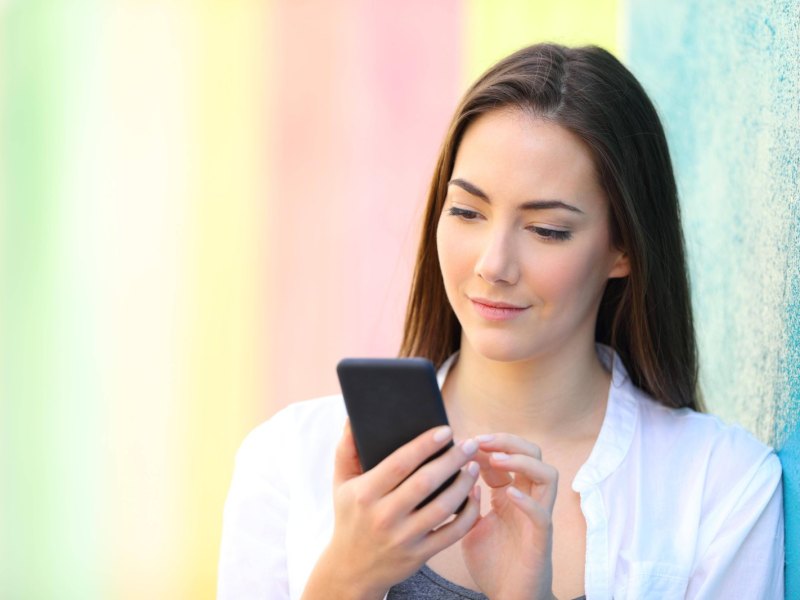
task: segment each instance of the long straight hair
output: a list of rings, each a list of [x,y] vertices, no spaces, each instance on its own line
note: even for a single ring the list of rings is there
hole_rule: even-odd
[[[456,111],[439,154],[428,197],[408,306],[400,356],[426,356],[438,366],[460,347],[461,328],[446,296],[438,259],[436,232],[459,144],[468,126],[481,114],[503,108],[515,108],[557,124],[579,136],[591,152],[596,171],[609,202],[611,233],[615,246],[627,254],[631,266],[628,277],[609,279],[599,306],[595,340],[613,347],[625,365],[633,383],[663,405],[703,410],[697,387],[698,367],[690,294],[676,183],[664,132],[655,108],[637,80],[613,55],[596,46],[572,48],[551,44],[538,44],[520,50],[488,69],[466,93]]]

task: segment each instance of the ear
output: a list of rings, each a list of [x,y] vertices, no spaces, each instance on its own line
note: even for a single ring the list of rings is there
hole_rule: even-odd
[[[622,278],[627,277],[630,273],[630,262],[627,253],[619,251],[610,271],[609,270],[608,278]]]

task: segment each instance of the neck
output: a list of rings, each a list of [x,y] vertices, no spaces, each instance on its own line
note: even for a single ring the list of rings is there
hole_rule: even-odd
[[[555,353],[538,356],[523,361],[505,362],[490,360],[476,352],[464,337],[458,359],[448,375],[443,391],[449,417],[457,436],[462,438],[483,433],[504,432],[516,434],[542,445],[550,445],[581,440],[594,440],[599,432],[605,413],[610,377],[597,356],[593,342],[577,348],[562,347]]]

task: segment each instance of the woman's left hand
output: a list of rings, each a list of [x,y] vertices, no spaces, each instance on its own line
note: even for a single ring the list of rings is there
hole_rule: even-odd
[[[462,552],[468,569],[474,581],[491,600],[540,599],[552,599],[552,513],[557,490],[558,474],[555,468],[542,462],[540,449],[534,444],[516,435],[499,433],[489,436],[479,436],[481,453],[475,458],[480,464],[482,478],[489,488],[491,496],[491,510],[479,520],[462,540]]]

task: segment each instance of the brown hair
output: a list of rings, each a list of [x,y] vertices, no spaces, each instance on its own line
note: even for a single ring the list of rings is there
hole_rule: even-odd
[[[665,135],[655,108],[634,76],[610,53],[596,46],[571,48],[550,44],[538,44],[520,50],[491,67],[466,93],[456,111],[440,153],[431,184],[406,317],[400,355],[429,357],[437,367],[460,346],[461,328],[445,294],[436,245],[436,231],[458,147],[466,129],[479,115],[500,108],[516,108],[563,126],[580,137],[592,153],[598,175],[609,201],[612,239],[629,257],[630,273],[627,277],[609,280],[600,304],[596,328],[596,341],[612,346],[624,363],[634,384],[664,405],[703,410],[697,389],[697,360],[689,286],[676,185]]]

